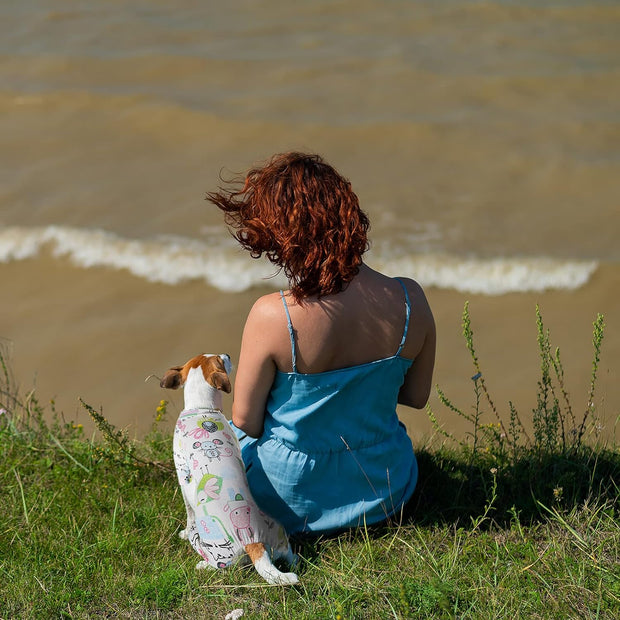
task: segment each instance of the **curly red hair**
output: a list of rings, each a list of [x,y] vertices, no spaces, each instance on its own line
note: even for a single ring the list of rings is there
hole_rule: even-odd
[[[264,253],[272,263],[282,269],[289,280],[292,295],[298,303],[310,296],[320,297],[340,292],[358,272],[363,253],[368,249],[367,232],[370,224],[367,215],[360,209],[358,199],[348,181],[318,155],[292,152],[276,155],[263,166],[252,168],[238,183],[241,187],[206,194],[207,199],[224,211],[227,224],[236,230],[235,236],[242,246],[250,251],[253,258],[259,258]]]

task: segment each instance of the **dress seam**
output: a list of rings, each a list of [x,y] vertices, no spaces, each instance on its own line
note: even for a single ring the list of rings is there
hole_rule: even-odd
[[[340,437],[342,444],[342,448],[325,450],[312,451],[308,451],[297,448],[286,440],[277,436],[273,435],[269,437],[259,444],[257,448],[272,440],[276,443],[280,444],[287,448],[292,452],[303,454],[307,456],[316,456],[328,454],[352,453],[376,447],[394,437],[394,434],[390,434],[377,441],[362,444],[358,444],[353,447],[352,448],[342,435]]]

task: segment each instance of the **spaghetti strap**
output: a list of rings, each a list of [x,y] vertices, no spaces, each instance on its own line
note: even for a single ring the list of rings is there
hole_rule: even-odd
[[[294,333],[289,311],[285,298],[283,290],[279,290],[284,307],[287,319],[288,328],[291,344],[292,366],[294,373],[297,373],[296,360],[296,353]]]
[[[403,289],[405,297],[406,317],[404,331],[396,356],[400,355],[405,343],[408,331],[409,321],[410,319],[411,307],[409,295],[405,285],[399,278],[395,278],[401,285]]]

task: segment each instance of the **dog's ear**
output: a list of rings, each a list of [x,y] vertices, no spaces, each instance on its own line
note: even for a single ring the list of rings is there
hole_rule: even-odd
[[[182,367],[174,367],[166,371],[160,383],[160,387],[168,389],[178,389],[181,385],[182,378],[180,370],[181,372]]]
[[[213,387],[226,393],[231,393],[231,386],[229,378],[227,374],[223,372],[213,372],[207,379],[208,383],[210,383]]]

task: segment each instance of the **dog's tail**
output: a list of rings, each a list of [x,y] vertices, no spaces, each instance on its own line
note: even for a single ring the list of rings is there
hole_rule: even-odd
[[[257,572],[271,585],[293,585],[299,582],[298,577],[294,572],[283,573],[276,568],[272,562],[269,554],[264,544],[260,543],[251,543],[246,545],[245,550],[252,562]]]

